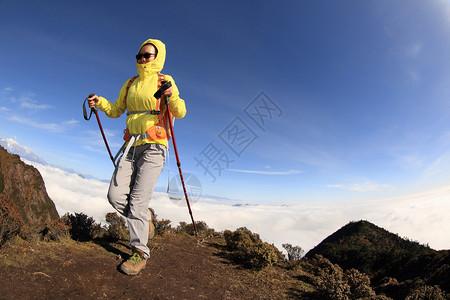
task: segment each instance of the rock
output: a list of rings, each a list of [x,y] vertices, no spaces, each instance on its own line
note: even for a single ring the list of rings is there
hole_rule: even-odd
[[[46,191],[44,182],[42,177],[38,170],[33,167],[28,165],[21,161],[18,155],[9,154],[4,148],[0,146],[0,196],[1,206],[0,216],[7,216],[8,203],[13,206],[10,211],[14,211],[16,216],[18,214],[23,224],[34,228],[44,228],[46,222],[58,219],[59,215],[53,202],[49,197]],[[9,197],[12,201],[7,200]]]

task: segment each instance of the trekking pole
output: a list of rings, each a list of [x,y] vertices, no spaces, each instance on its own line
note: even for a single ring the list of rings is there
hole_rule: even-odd
[[[163,95],[162,96],[162,92],[171,86],[171,82],[166,82],[162,81],[163,86],[155,94],[156,98],[162,97],[162,99],[166,105],[166,113],[173,145],[178,168],[181,181],[187,205],[193,226],[195,235],[199,235],[198,234],[192,211],[190,206],[186,189],[183,176],[182,174],[181,165],[177,149],[174,133],[172,121],[170,114],[169,106],[170,102],[169,98]]]
[[[87,115],[85,104],[87,100],[87,98],[89,98],[95,95],[96,94],[90,94],[85,100],[83,104],[83,113],[84,119],[88,121],[91,117],[93,112],[94,112],[100,129],[105,145],[108,151],[110,157],[115,168],[116,166],[116,165],[108,144],[101,124],[100,119],[98,115],[97,109],[96,107],[92,107],[91,110],[89,117]]]

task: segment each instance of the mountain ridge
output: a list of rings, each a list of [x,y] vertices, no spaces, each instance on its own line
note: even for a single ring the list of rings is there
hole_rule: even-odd
[[[422,245],[417,242],[408,240],[364,220],[350,222],[326,238],[306,254],[305,258],[311,258],[319,254],[346,270],[354,268],[369,275],[374,285],[381,285],[388,278],[395,278],[398,282],[416,281],[421,280],[430,285],[438,285],[448,293],[450,289],[450,250],[433,250],[427,245]]]

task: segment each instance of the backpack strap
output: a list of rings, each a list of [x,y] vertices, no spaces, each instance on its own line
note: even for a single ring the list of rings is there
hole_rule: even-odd
[[[127,115],[133,114],[144,113],[155,115],[158,115],[160,121],[162,121],[161,101],[161,99],[157,99],[156,108],[159,110],[145,111],[141,111],[127,112]],[[134,81],[138,76],[134,76],[128,81],[126,89],[125,98],[125,105],[127,108],[127,98],[128,92],[130,87]],[[160,73],[158,75],[158,83],[157,88],[159,89],[162,85],[162,81],[166,80],[165,79],[165,75]]]
[[[138,76],[135,76],[133,77],[128,81],[126,89],[125,98],[125,105],[127,108],[127,97],[129,89],[131,85]]]
[[[157,101],[157,108],[159,108],[160,114],[158,116],[160,123],[163,122],[164,116],[163,107],[161,107],[161,98],[158,98]],[[165,79],[165,75],[160,73],[159,75],[158,73],[158,84],[157,88],[159,91],[160,87],[161,89],[162,83]]]

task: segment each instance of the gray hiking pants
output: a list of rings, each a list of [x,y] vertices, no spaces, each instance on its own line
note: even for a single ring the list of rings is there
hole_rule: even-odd
[[[110,203],[120,214],[126,218],[130,236],[129,244],[134,247],[143,251],[146,259],[150,257],[150,252],[147,246],[149,230],[149,224],[151,216],[148,208],[157,180],[161,173],[165,162],[166,152],[166,147],[159,144],[146,144],[132,147],[126,156],[123,155],[119,160],[115,171],[112,177],[108,193],[108,199]]]

